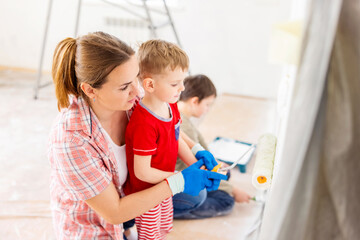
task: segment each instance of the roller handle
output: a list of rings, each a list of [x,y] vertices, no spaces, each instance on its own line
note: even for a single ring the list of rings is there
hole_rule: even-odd
[[[221,164],[219,164],[215,166],[212,170],[212,172],[218,172],[219,168],[220,170]]]

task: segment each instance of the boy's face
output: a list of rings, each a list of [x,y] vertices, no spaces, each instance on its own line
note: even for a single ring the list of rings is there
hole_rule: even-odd
[[[215,95],[214,95],[207,97],[203,99],[199,102],[198,101],[198,100],[195,102],[193,107],[192,108],[193,110],[192,115],[195,117],[199,118],[203,115],[207,113],[214,102],[215,100]]]
[[[187,74],[187,70],[183,71],[180,67],[176,67],[173,71],[169,68],[162,73],[157,75],[153,76],[154,84],[154,90],[153,94],[155,94],[158,99],[164,102],[172,103],[176,103],[178,100],[182,91],[184,90],[184,86],[183,82]]]

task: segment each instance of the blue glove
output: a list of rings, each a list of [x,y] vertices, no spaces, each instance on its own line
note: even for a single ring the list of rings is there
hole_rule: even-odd
[[[205,160],[201,159],[182,171],[181,172],[183,176],[184,180],[184,191],[182,192],[189,194],[193,196],[197,196],[201,190],[205,188],[209,191],[212,191],[218,189],[221,180],[227,180],[227,176],[222,174],[217,173],[199,169],[200,167],[204,165],[204,161]]]
[[[218,164],[214,157],[209,151],[205,150],[201,150],[196,153],[195,156],[197,160],[203,160],[205,165],[207,169],[211,171],[217,164],[218,166]]]

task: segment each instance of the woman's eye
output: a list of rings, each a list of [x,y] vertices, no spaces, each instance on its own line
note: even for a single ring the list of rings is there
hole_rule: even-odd
[[[126,87],[120,88],[121,91],[125,91],[128,87],[128,85],[124,86]]]
[[[171,86],[176,87],[178,85],[176,84],[171,84]]]

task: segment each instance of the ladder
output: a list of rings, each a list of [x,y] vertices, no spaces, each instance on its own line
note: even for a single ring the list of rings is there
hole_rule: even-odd
[[[147,0],[141,0],[142,5],[137,5],[126,0],[127,3],[136,7],[143,8],[145,16],[141,15],[136,11],[130,9],[124,6],[108,0],[101,0],[101,1],[111,5],[119,8],[141,19],[147,23],[152,38],[157,38],[157,29],[166,26],[170,25],[171,27],[177,43],[181,47],[182,47],[181,43],[168,7],[166,0],[162,1],[165,12],[150,8],[148,5]],[[45,83],[41,83],[43,63],[44,59],[45,50],[47,39],[52,6],[54,0],[49,0],[49,3],[47,11],[46,21],[42,43],[41,51],[40,55],[40,59],[37,72],[37,78],[34,89],[34,100],[38,99],[40,89],[49,85],[53,82],[50,81]],[[157,26],[155,25],[151,16],[152,12],[156,12],[166,16],[168,21],[162,24]],[[74,33],[74,37],[78,37],[78,31],[80,15],[83,0],[78,0],[77,9],[76,19]]]

